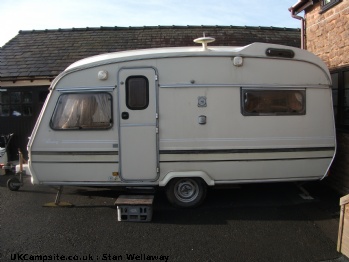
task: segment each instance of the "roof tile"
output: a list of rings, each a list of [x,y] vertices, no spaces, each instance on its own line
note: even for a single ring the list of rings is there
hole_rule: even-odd
[[[300,29],[268,27],[224,26],[146,26],[144,27],[115,27],[81,28],[46,30],[20,31],[18,35],[11,40],[0,49],[0,78],[32,77],[41,76],[54,77],[72,63],[80,59],[103,53],[135,49],[177,46],[190,46],[195,45],[192,40],[205,34],[216,38],[215,45],[222,46],[243,46],[255,42],[265,42],[300,47]]]

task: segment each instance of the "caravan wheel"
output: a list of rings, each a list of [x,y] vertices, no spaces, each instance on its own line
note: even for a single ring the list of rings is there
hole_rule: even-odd
[[[20,187],[20,181],[16,178],[10,178],[7,182],[7,186],[9,190],[14,191],[18,191]]]
[[[199,178],[177,178],[171,180],[168,186],[166,191],[167,197],[170,203],[177,207],[186,208],[199,206],[203,201],[206,195],[207,189],[205,182]]]

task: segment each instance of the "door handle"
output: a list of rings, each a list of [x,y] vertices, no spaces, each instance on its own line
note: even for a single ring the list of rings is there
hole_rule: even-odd
[[[127,112],[122,112],[121,117],[121,118],[125,120],[129,119],[129,113]]]

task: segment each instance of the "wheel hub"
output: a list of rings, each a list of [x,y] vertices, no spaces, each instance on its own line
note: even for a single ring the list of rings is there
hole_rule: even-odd
[[[183,184],[185,185],[181,185],[179,189],[179,190],[181,194],[181,195],[185,196],[189,196],[193,194],[193,190],[194,190],[192,186],[187,184]]]
[[[189,180],[182,180],[177,183],[175,187],[175,194],[176,198],[183,202],[190,202],[194,200],[198,196],[199,192],[199,187],[195,181],[191,180],[187,179]]]

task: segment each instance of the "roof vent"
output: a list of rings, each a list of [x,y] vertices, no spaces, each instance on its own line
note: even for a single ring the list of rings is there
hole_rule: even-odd
[[[204,36],[199,38],[194,39],[194,42],[197,43],[201,43],[203,48],[203,52],[204,51],[208,50],[207,45],[207,44],[215,41],[215,38],[210,37],[206,37],[204,32]]]
[[[268,48],[266,51],[266,55],[269,56],[276,57],[289,58],[293,58],[295,55],[294,51],[289,49],[282,49],[272,48]]]

